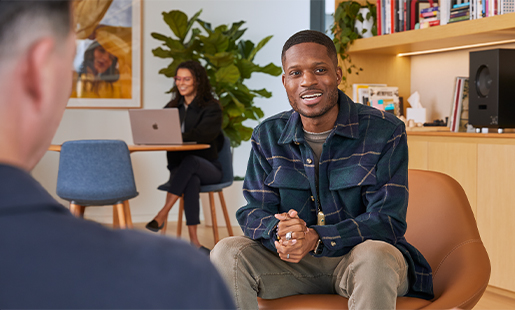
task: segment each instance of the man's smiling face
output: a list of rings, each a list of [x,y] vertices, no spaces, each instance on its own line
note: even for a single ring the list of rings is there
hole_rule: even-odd
[[[328,54],[327,48],[323,45],[315,43],[300,43],[289,48],[285,53],[283,64],[284,73],[282,77],[283,84],[286,90],[292,108],[299,113],[301,117],[315,119],[322,118],[330,111],[337,111],[338,91],[338,86],[341,80],[342,74],[341,68],[337,66]]]

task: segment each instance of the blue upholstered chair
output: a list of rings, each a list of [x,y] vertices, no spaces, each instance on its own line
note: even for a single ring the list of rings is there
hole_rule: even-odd
[[[233,233],[223,193],[223,189],[231,185],[233,182],[234,174],[233,176],[232,156],[229,138],[225,137],[223,148],[218,153],[219,158],[218,159],[222,166],[223,174],[220,183],[201,186],[200,193],[209,193],[210,206],[213,229],[214,239],[215,244],[219,241],[219,237],[214,198],[214,192],[218,193],[228,232],[231,237]],[[181,196],[179,206],[178,224],[177,231],[177,237],[181,236],[182,228],[182,223],[184,208],[183,198]],[[167,182],[158,187],[159,190],[168,191],[171,185]],[[165,221],[165,225],[161,231],[162,235],[166,233],[167,221]]]
[[[135,184],[129,149],[124,141],[116,140],[79,140],[77,141],[68,141],[62,144],[60,156],[57,184],[57,195],[70,202],[70,211],[79,218],[84,216],[85,206],[98,206],[113,205],[113,227],[132,228],[132,222],[128,200],[138,195]]]

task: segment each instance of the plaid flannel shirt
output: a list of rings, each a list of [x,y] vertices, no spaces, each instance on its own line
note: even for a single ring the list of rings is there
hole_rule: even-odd
[[[315,188],[315,168],[313,152],[305,140],[300,115],[292,110],[268,118],[255,128],[252,137],[252,147],[243,189],[247,204],[237,211],[237,218],[246,236],[261,241],[265,247],[276,252],[274,244],[275,227],[279,221],[273,215],[295,209],[309,227],[316,230],[324,245],[323,252],[319,256],[341,256],[347,253],[356,245],[368,239],[385,241],[393,245],[401,251],[408,262],[410,286],[408,296],[433,299],[431,268],[420,252],[406,241],[404,234],[406,230],[406,215],[408,200],[408,156],[407,139],[404,124],[393,115],[351,101],[343,92],[339,91],[339,111],[334,128],[324,144],[319,163],[319,198]],[[317,200],[326,216],[326,226],[317,226]]]

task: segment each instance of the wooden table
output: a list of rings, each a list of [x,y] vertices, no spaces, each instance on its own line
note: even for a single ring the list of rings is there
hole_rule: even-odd
[[[128,145],[128,148],[131,153],[135,152],[146,151],[184,151],[199,150],[211,148],[209,144],[183,144],[181,145]],[[61,145],[56,144],[52,144],[48,149],[50,151],[54,151],[61,152]]]

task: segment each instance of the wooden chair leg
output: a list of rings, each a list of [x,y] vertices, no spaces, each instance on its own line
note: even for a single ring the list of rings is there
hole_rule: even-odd
[[[177,233],[177,237],[180,237],[182,232],[182,225],[184,209],[184,197],[182,196],[178,199],[180,199],[179,208],[178,220]]]
[[[133,228],[133,224],[131,214],[129,202],[130,201],[126,200],[124,201],[123,202],[124,210],[126,223],[128,228],[132,229]]]
[[[163,228],[162,228],[160,233],[163,235],[166,235],[167,225],[167,221],[168,223],[167,217],[164,221],[164,225]]]
[[[232,226],[231,225],[229,216],[226,205],[223,193],[223,191],[219,191],[218,193],[221,204],[222,210],[224,215],[225,221],[229,235],[229,236],[233,236]]]
[[[116,229],[120,228],[120,222],[118,214],[118,210],[117,210],[116,206],[113,206],[113,228]]]
[[[126,217],[124,210],[124,205],[123,203],[119,203],[114,206],[116,209],[118,214],[118,218],[121,230],[127,228]]]
[[[79,204],[70,203],[70,211],[72,214],[73,215],[77,217],[84,217],[85,210],[85,206],[77,205]]]
[[[84,218],[85,211],[86,207],[81,205],[80,205],[78,209],[78,217]]]
[[[78,205],[71,203],[70,204],[69,209],[71,214],[75,216],[78,216],[76,215],[77,211]]]
[[[215,245],[219,240],[218,229],[216,216],[216,212],[214,198],[214,194],[213,192],[209,192],[209,196],[211,211],[212,223],[213,227],[214,241]]]

